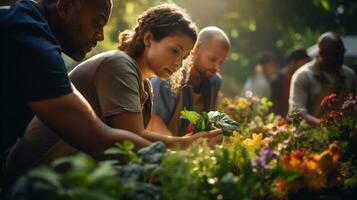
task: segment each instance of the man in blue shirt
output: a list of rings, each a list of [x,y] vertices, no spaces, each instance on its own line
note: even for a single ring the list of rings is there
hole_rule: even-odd
[[[1,96],[2,101],[1,110],[0,153],[3,161],[7,153],[16,140],[23,135],[26,127],[35,114],[50,128],[54,130],[63,139],[75,147],[88,153],[97,158],[103,157],[103,151],[118,141],[126,139],[133,141],[137,148],[145,146],[150,142],[128,131],[116,130],[105,125],[96,115],[88,103],[83,97],[71,84],[68,78],[64,62],[60,55],[62,51],[75,60],[81,60],[98,42],[104,40],[103,27],[108,22],[111,12],[112,4],[111,0],[48,0],[36,1],[24,0],[7,9],[0,9],[0,26]]]
[[[166,81],[161,81],[158,77],[153,77],[151,81],[154,93],[152,117],[149,124],[148,129],[169,135],[181,136],[188,132],[187,128],[189,124],[187,120],[180,119],[180,113],[184,108],[198,112],[208,112],[216,109],[217,98],[221,85],[221,77],[218,72],[226,58],[230,47],[230,41],[224,32],[220,29],[216,27],[206,27],[200,31],[197,42],[191,54],[192,67],[189,75],[188,84],[179,91],[178,94],[174,95]]]

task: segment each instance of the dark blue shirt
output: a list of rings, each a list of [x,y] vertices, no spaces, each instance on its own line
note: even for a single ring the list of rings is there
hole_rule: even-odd
[[[61,48],[54,36],[45,17],[44,13],[41,7],[33,1],[19,1],[13,6],[7,9],[0,9],[0,54],[1,76],[1,121],[0,144],[0,153],[15,143],[17,138],[23,136],[26,127],[34,115],[27,103],[31,101],[38,101],[62,96],[72,92],[71,85],[67,73],[64,62],[61,56]]]

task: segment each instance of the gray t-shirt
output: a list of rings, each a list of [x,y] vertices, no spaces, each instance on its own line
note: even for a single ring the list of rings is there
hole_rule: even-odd
[[[139,67],[135,60],[123,52],[115,50],[113,51],[105,52],[97,55],[85,61],[77,66],[69,75],[72,82],[77,89],[88,101],[98,116],[103,121],[108,124],[110,123],[110,118],[114,115],[127,112],[143,112],[144,126],[146,126],[150,118],[152,99],[152,90],[150,81],[146,80],[142,80],[141,72]],[[23,138],[19,139],[11,152],[5,165],[4,171],[9,177],[17,175],[26,171],[33,166],[42,163],[46,163],[56,158],[72,154],[78,151],[58,138],[56,134],[48,128],[35,116],[29,125]]]
[[[115,50],[113,51],[105,52],[97,55],[78,65],[70,74],[70,78],[75,86],[88,101],[97,114],[104,122],[109,123],[111,116],[126,112],[142,112],[144,104],[151,94],[151,91],[145,91],[145,85],[142,79],[141,72],[138,65],[135,60],[123,52]]]
[[[289,107],[289,114],[296,108],[302,113],[307,113],[317,117],[321,116],[321,111],[320,104],[323,97],[332,93],[337,93],[340,97],[349,93],[356,93],[356,78],[355,74],[353,70],[343,65],[339,72],[334,74],[329,73],[321,71],[319,67],[315,63],[315,61],[311,61],[300,68],[295,72],[292,78],[290,86]]]

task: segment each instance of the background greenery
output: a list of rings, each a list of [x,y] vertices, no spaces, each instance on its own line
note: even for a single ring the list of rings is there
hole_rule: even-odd
[[[232,47],[228,59],[221,71],[224,78],[223,85],[223,92],[229,96],[235,96],[239,93],[247,77],[251,73],[256,61],[258,54],[262,51],[271,51],[275,53],[278,59],[278,67],[282,67],[285,63],[283,58],[286,50],[296,46],[301,46],[306,48],[314,44],[320,34],[327,31],[335,31],[342,35],[356,35],[357,31],[357,27],[355,23],[357,20],[357,0],[173,0],[169,1],[157,0],[113,0],[114,4],[112,17],[105,30],[106,39],[97,46],[88,56],[110,49],[116,48],[118,32],[131,27],[135,24],[135,20],[138,15],[149,7],[164,2],[174,2],[186,9],[198,26],[200,28],[211,25],[217,26],[223,29],[231,39]],[[2,0],[0,5],[7,5],[14,2],[14,0]],[[70,68],[76,64],[69,60],[67,61]]]

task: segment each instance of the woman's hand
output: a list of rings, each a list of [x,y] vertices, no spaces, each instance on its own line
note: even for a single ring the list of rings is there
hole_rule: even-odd
[[[203,131],[195,133],[196,134],[191,133],[187,134],[183,137],[182,136],[183,142],[183,146],[188,146],[194,141],[201,137],[209,139],[208,140],[208,145],[212,148],[214,148],[214,146],[222,142],[223,137],[222,134],[222,129],[213,129],[215,130],[207,131]]]

